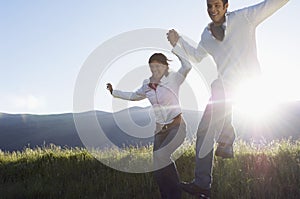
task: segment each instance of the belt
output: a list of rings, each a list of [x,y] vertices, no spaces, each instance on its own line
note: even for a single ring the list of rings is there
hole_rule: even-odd
[[[182,120],[181,114],[177,115],[176,117],[174,117],[172,122],[168,124],[165,124],[162,128],[162,130],[165,130],[177,125],[179,125],[181,122],[181,118]]]

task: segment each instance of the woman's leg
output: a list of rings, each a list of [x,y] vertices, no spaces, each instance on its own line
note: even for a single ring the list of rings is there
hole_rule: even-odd
[[[165,130],[161,131],[155,135],[154,148],[154,163],[156,167],[156,171],[154,173],[157,182],[161,193],[162,198],[174,199],[181,198],[181,191],[179,187],[179,177],[176,166],[174,161],[170,158],[172,153],[181,145],[185,138],[186,132],[186,126],[184,122],[182,122],[181,125],[178,125]]]

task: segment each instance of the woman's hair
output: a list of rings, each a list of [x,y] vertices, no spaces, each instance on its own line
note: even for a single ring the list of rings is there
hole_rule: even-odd
[[[160,53],[154,53],[149,59],[148,63],[150,64],[151,63],[155,61],[159,62],[160,63],[168,66],[169,65],[168,61],[172,61],[168,59],[167,58],[164,54]]]

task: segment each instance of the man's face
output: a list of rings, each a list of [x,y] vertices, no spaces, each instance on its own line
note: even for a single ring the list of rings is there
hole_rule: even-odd
[[[207,0],[207,10],[210,17],[213,22],[213,23],[218,24],[222,24],[224,21],[225,13],[227,12],[228,4],[227,2],[224,6],[222,0]]]

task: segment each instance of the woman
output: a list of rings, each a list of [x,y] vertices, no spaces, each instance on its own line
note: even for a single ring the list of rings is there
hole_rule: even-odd
[[[165,55],[161,53],[154,53],[149,59],[149,64],[152,75],[149,79],[144,80],[143,85],[136,92],[125,92],[118,90],[114,90],[110,83],[107,84],[107,88],[114,97],[129,100],[141,100],[147,98],[150,102],[154,111],[156,119],[156,127],[154,139],[154,149],[153,147],[154,155],[153,155],[155,170],[154,175],[159,187],[161,196],[164,199],[176,199],[181,198],[181,191],[179,187],[179,178],[175,163],[171,158],[171,154],[181,145],[185,138],[186,134],[186,126],[181,114],[181,110],[178,97],[180,86],[183,82],[191,69],[191,64],[187,61],[178,55],[175,55],[180,59],[182,66],[178,71],[169,71],[169,61]]]

